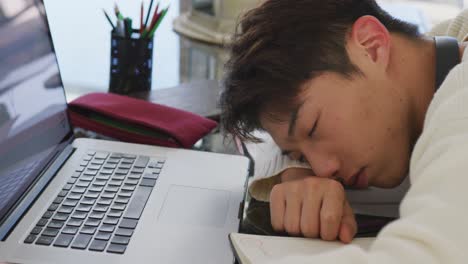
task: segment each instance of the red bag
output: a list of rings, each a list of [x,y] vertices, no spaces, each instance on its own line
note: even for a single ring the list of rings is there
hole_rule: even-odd
[[[109,137],[128,142],[174,147],[190,148],[200,139],[207,134],[217,126],[217,122],[192,113],[134,98],[108,93],[91,93],[78,98],[68,104],[69,114],[71,121],[74,126],[93,131]]]

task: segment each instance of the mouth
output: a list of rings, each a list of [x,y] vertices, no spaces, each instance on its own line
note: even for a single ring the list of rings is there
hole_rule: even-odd
[[[346,185],[353,188],[359,189],[363,189],[368,187],[368,177],[365,169],[367,169],[364,167],[362,168],[346,181]]]

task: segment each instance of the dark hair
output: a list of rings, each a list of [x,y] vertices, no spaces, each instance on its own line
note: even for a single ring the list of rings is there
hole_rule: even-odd
[[[350,78],[360,71],[350,60],[345,47],[346,34],[357,19],[365,15],[375,16],[390,32],[399,33],[410,38],[418,38],[420,35],[416,26],[396,19],[380,8],[374,0],[266,0],[262,5],[246,13],[239,24],[230,47],[231,51],[230,58],[226,65],[226,74],[224,80],[224,89],[220,103],[222,110],[222,122],[226,130],[243,140],[259,141],[251,134],[255,129],[263,130],[260,121],[260,114],[266,114],[269,118],[280,120],[279,116],[292,111],[299,103],[297,96],[303,83],[323,72],[335,72]]]

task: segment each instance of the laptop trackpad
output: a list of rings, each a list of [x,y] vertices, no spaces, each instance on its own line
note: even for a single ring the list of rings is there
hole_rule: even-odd
[[[173,185],[170,188],[165,200],[162,210],[159,216],[159,221],[163,223],[174,224],[196,225],[218,227],[223,227],[225,223],[229,207],[229,197],[230,193],[228,191],[207,189],[192,187]]]

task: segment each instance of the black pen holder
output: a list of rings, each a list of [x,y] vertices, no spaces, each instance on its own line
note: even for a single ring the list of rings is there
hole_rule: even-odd
[[[111,32],[111,48],[110,75],[109,92],[119,94],[127,94],[140,91],[151,91],[153,52],[153,38],[140,38],[140,35],[137,30],[134,30],[131,36],[120,36],[114,31]]]

